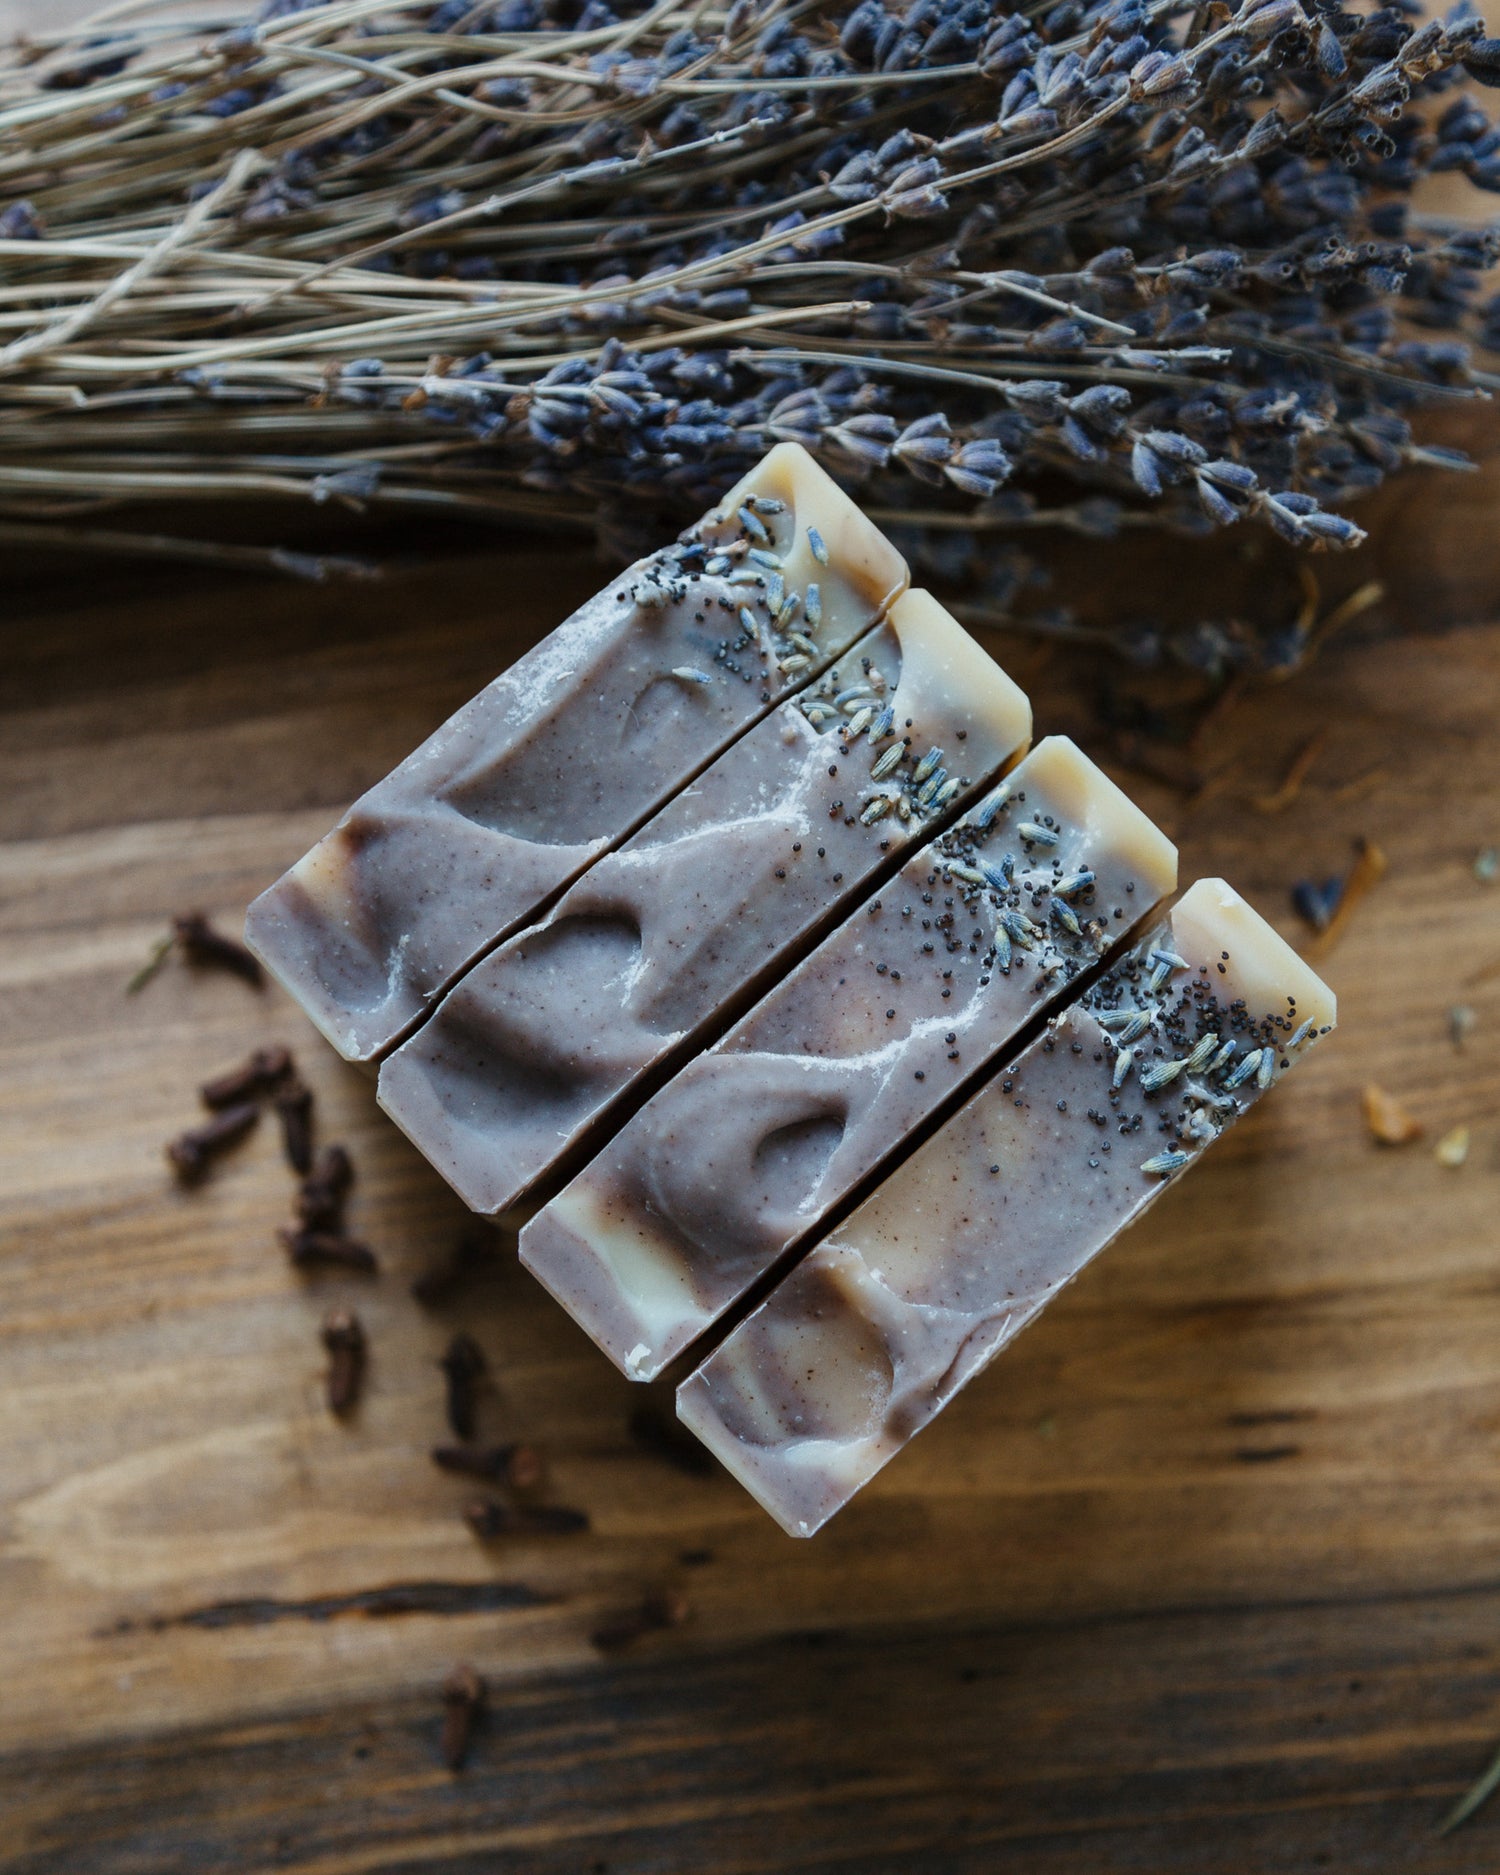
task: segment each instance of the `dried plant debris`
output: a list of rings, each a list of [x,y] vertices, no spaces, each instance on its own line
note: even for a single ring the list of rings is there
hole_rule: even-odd
[[[1281,814],[1295,804],[1316,761],[1328,744],[1328,730],[1318,731],[1304,742],[1290,761],[1280,784],[1273,792],[1249,796],[1250,804],[1257,812],[1267,815]]]
[[[1097,538],[1151,522],[1194,534],[1251,522],[1307,549],[1351,546],[1362,536],[1340,508],[1406,465],[1465,466],[1458,453],[1413,439],[1413,407],[1478,397],[1500,326],[1485,278],[1498,237],[1407,204],[1428,177],[1495,190],[1494,129],[1466,80],[1500,78],[1500,49],[1467,9],[1433,20],[1264,0],[1199,11],[1102,0],[1028,11],[843,0],[822,11],[627,12],[546,0],[416,0],[391,27],[370,9],[268,2],[227,33],[141,8],[0,55],[9,168],[25,185],[0,215],[9,300],[0,376],[0,526],[77,528],[77,510],[149,488],[159,500],[300,497],[334,514],[385,504],[594,527],[615,557],[715,500],[776,438],[796,438],[863,494],[925,577],[959,580],[992,615],[1011,612],[1016,574],[992,540],[1044,524]],[[1280,668],[1299,654],[1280,629],[1232,634],[1188,628],[1170,649],[1185,660]]]
[[[459,1333],[452,1337],[439,1363],[446,1381],[446,1412],[448,1423],[455,1437],[464,1441],[473,1440],[477,1430],[478,1395],[487,1375],[488,1363],[478,1343],[467,1333]]]
[[[376,1274],[379,1262],[368,1245],[339,1233],[305,1228],[282,1227],[277,1234],[294,1268],[310,1273],[339,1269],[362,1274]]]
[[[274,1103],[281,1127],[284,1155],[290,1167],[305,1178],[312,1170],[313,1126],[313,1095],[311,1089],[294,1073],[288,1073],[274,1092]]]
[[[1447,1021],[1450,1038],[1455,1048],[1462,1050],[1469,1037],[1477,1026],[1478,1018],[1472,1006],[1465,1004],[1456,1004],[1448,1010]]]
[[[1365,1120],[1372,1137],[1381,1144],[1391,1146],[1407,1144],[1419,1138],[1423,1131],[1422,1125],[1397,1098],[1372,1081],[1363,1090],[1362,1101]]]
[[[1369,892],[1385,875],[1388,865],[1384,851],[1373,841],[1362,836],[1356,843],[1356,859],[1344,882],[1337,904],[1324,927],[1307,948],[1309,958],[1320,958],[1327,955],[1341,939],[1355,910]]]
[[[1434,1149],[1434,1155],[1440,1165],[1449,1169],[1457,1169],[1465,1163],[1469,1153],[1472,1132],[1467,1124],[1458,1124],[1445,1133]]]
[[[203,1083],[199,1090],[200,1098],[205,1107],[216,1110],[247,1101],[258,1099],[270,1092],[292,1069],[291,1053],[283,1046],[275,1045],[257,1049],[241,1063]]]
[[[440,1749],[443,1763],[452,1772],[459,1772],[467,1761],[476,1727],[482,1716],[488,1698],[485,1680],[469,1664],[460,1664],[451,1671],[443,1687],[444,1716]]]
[[[190,912],[173,917],[170,932],[156,941],[146,961],[127,982],[126,994],[135,994],[151,980],[174,951],[190,965],[227,972],[257,989],[264,986],[265,974],[261,965],[246,946],[216,930],[202,912]]]
[[[193,1185],[204,1178],[215,1160],[249,1133],[260,1119],[260,1109],[257,1103],[250,1101],[225,1107],[201,1126],[185,1131],[167,1145],[166,1155],[180,1182]]]
[[[1311,880],[1299,880],[1291,887],[1291,902],[1298,915],[1317,933],[1325,932],[1331,923],[1343,896],[1344,882],[1342,876],[1332,876],[1321,881]]]
[[[623,1651],[648,1634],[681,1626],[688,1619],[690,1606],[685,1595],[673,1588],[651,1592],[637,1606],[606,1621],[592,1633],[592,1643],[600,1652],[609,1653]]]
[[[1447,1835],[1467,1822],[1488,1800],[1500,1786],[1500,1751],[1495,1756],[1480,1777],[1459,1800],[1438,1827],[1438,1835]]]
[[[329,1355],[327,1378],[327,1398],[329,1409],[335,1416],[344,1417],[351,1413],[358,1402],[362,1386],[367,1350],[365,1335],[358,1317],[348,1309],[333,1309],[326,1315],[321,1330],[321,1339]]]
[[[525,1493],[537,1490],[546,1482],[546,1463],[541,1451],[529,1443],[520,1442],[493,1446],[440,1446],[432,1449],[431,1458],[440,1469],[477,1479],[502,1483],[514,1491]]]
[[[508,1505],[492,1499],[474,1499],[464,1507],[464,1519],[473,1534],[484,1542],[510,1536],[582,1534],[590,1530],[590,1518],[586,1512],[572,1507],[541,1504]]]

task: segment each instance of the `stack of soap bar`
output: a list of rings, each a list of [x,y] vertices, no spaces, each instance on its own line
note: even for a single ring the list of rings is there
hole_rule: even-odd
[[[1176,884],[1176,852],[1169,840],[1065,737],[1041,743],[974,811],[915,855],[705,1054],[687,1064],[523,1231],[521,1258],[619,1366],[636,1379],[652,1379],[732,1305],[951,1094],[1126,936]]]
[[[854,898],[890,855],[930,830],[994,777],[1029,739],[1031,714],[1025,695],[928,594],[912,590],[824,676],[749,731],[623,846],[595,862],[541,924],[511,939],[468,972],[425,1025],[387,1059],[380,1073],[379,1102],[475,1211],[504,1215],[577,1144],[623,1094],[760,987]]]
[[[342,1055],[355,1061],[378,1058],[465,968],[682,788],[708,762],[869,628],[908,585],[907,570],[896,551],[799,446],[780,445],[676,545],[636,564],[497,679],[352,807],[337,827],[250,908],[247,940]]]
[[[1205,879],[1185,894],[1168,919],[931,1137],[795,1269],[679,1389],[679,1415],[791,1535],[810,1535],[854,1494],[1087,1263],[1129,1224],[1335,1020],[1335,998],[1306,964],[1222,881]]]

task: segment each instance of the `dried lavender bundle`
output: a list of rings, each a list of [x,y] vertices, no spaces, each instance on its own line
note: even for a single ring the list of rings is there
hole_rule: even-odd
[[[1346,547],[1362,537],[1342,508],[1402,465],[1463,462],[1412,440],[1412,408],[1492,388],[1474,353],[1500,345],[1500,313],[1481,283],[1500,237],[1416,206],[1412,191],[1440,171],[1500,189],[1500,135],[1462,81],[1500,84],[1500,48],[1466,4],[1422,25],[1408,3],[1355,14],[1325,0],[1069,0],[1012,11],[989,0],[811,1],[458,0],[403,6],[372,0],[272,0],[257,11],[227,4],[183,25],[148,3],[0,55],[0,535],[31,539],[129,497],[274,496],[587,523],[623,558],[669,516],[700,511],[778,439],[804,443],[928,571],[975,570],[974,545],[1050,520],[1102,536],[1145,520],[1195,532],[1258,521],[1301,548]],[[981,604],[1006,609],[1016,570],[1002,553]]]

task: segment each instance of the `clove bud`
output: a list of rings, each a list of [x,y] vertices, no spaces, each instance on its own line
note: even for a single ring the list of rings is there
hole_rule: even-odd
[[[366,1341],[361,1323],[353,1311],[335,1308],[326,1315],[321,1330],[321,1339],[330,1356],[327,1380],[327,1395],[330,1412],[342,1418],[351,1411],[357,1403],[362,1382],[366,1353]]]
[[[253,1101],[225,1108],[202,1126],[184,1132],[168,1144],[165,1154],[183,1183],[195,1183],[203,1177],[214,1159],[246,1135],[259,1119],[259,1107]]]

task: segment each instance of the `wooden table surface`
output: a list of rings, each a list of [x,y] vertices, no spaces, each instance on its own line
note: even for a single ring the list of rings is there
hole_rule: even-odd
[[[136,997],[122,987],[172,911],[202,905],[227,923],[371,781],[596,582],[581,554],[465,557],[352,588],[114,574],[7,598],[0,684],[0,1867],[33,1875],[254,1869],[723,1875],[767,1871],[1025,1872],[1493,1871],[1500,1866],[1500,1805],[1442,1841],[1434,1825],[1500,1742],[1500,980],[1470,981],[1500,950],[1500,889],[1477,882],[1470,862],[1500,835],[1500,637],[1479,625],[1434,638],[1339,639],[1295,682],[1252,690],[1224,718],[1196,798],[1114,767],[1181,840],[1184,878],[1222,871],[1294,937],[1288,882],[1343,869],[1356,835],[1377,838],[1392,863],[1326,966],[1341,1000],[1341,1030],[813,1543],[793,1543],[725,1476],[685,1476],[626,1436],[634,1392],[509,1257],[451,1308],[424,1312],[407,1286],[458,1234],[460,1207],[282,996],[172,965]],[[359,1170],[351,1222],[383,1259],[375,1281],[299,1282],[273,1241],[291,1191],[268,1125],[200,1191],[174,1190],[160,1155],[205,1075],[267,1040],[290,1042],[317,1092],[323,1137],[347,1140]],[[546,1446],[556,1498],[592,1513],[588,1535],[478,1546],[456,1515],[466,1491],[426,1459],[442,1423],[437,1353],[459,1323],[478,1334],[498,1376],[485,1428]],[[368,1399],[348,1427],[325,1411],[317,1327],[328,1303],[355,1300],[373,1344]],[[492,1711],[459,1778],[438,1762],[441,1680],[462,1659],[488,1677]],[[1038,730],[1090,731],[1073,662],[1008,647],[1037,701]],[[605,1658],[590,1639],[603,1622],[665,1587],[688,1596],[686,1624]],[[1429,1131],[1415,1147],[1380,1151],[1363,1131],[1358,1090],[1373,1076],[1403,1094]],[[1315,730],[1328,735],[1297,805],[1278,819],[1247,808]],[[1467,1164],[1444,1170],[1430,1148],[1456,1122],[1474,1129]],[[1460,1053],[1445,1014],[1462,1000],[1479,1020]],[[1480,536],[1449,525],[1452,566]]]

